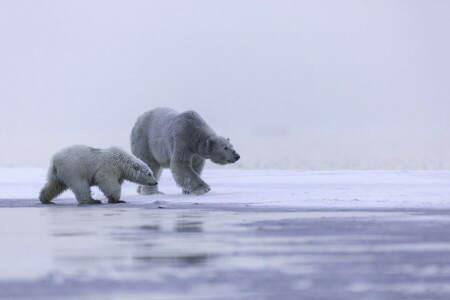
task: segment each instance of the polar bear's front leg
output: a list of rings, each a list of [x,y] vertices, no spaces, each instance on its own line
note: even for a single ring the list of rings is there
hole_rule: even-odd
[[[183,189],[183,193],[190,194],[201,195],[206,193],[210,191],[210,187],[200,177],[193,169],[189,160],[173,160],[170,166],[173,176],[177,184]]]
[[[74,193],[79,204],[101,204],[101,200],[94,200],[91,195],[90,187],[88,183],[83,181],[76,181],[78,182],[73,182],[70,186]]]
[[[197,156],[194,156],[192,160],[192,166],[194,171],[200,176],[201,176],[201,174],[205,165],[205,159],[201,157]]]
[[[195,173],[200,177],[205,164],[205,159],[201,157],[197,156],[194,156],[192,160],[192,167]],[[185,194],[189,194],[192,193],[188,190],[183,189],[183,191],[181,191]]]
[[[102,182],[98,182],[98,186],[99,188],[104,194],[108,199],[108,203],[126,203],[126,201],[120,200],[121,194],[121,186],[119,182],[118,181],[110,180],[106,180]]]

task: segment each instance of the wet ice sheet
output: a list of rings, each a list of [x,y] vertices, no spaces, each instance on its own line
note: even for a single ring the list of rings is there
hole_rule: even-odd
[[[74,299],[82,296],[87,299],[132,299],[148,299],[149,295],[156,299],[299,299],[350,299],[355,297],[366,299],[446,299],[450,288],[450,238],[448,234],[450,219],[448,211],[438,213],[431,211],[317,211],[277,212],[225,211],[182,209],[156,209],[122,208],[111,206],[79,207],[53,207],[0,209],[0,226],[3,246],[0,251],[0,299]],[[9,221],[13,216],[17,220],[12,227]]]
[[[52,206],[40,205],[36,197],[45,178],[45,169],[2,169],[0,173],[0,299],[132,299],[430,299],[446,299],[449,292],[450,260],[449,216],[450,172],[440,171],[414,172],[370,172],[344,171],[322,172],[280,171],[207,171],[205,177],[213,192],[202,197],[182,195],[167,172],[159,183],[166,195],[142,197],[135,194],[135,185],[127,183],[123,192],[126,204],[79,207],[71,193],[66,193]],[[95,197],[103,199],[98,190],[94,190]]]

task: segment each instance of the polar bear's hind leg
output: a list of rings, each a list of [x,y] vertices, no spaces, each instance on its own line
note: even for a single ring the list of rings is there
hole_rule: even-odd
[[[54,204],[54,203],[50,201],[55,198],[67,189],[67,186],[61,181],[57,179],[53,178],[51,178],[42,189],[39,196],[39,200],[44,204]]]

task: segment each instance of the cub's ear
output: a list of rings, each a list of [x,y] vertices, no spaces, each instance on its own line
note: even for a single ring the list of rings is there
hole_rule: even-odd
[[[230,138],[226,138],[227,141],[230,141]]]

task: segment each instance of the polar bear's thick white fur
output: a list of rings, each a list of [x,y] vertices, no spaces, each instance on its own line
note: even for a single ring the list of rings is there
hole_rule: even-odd
[[[90,187],[97,185],[107,198],[109,203],[124,203],[120,200],[121,194],[121,185],[125,179],[142,185],[155,186],[157,182],[148,166],[138,158],[117,147],[113,147],[106,149],[98,149],[87,146],[79,145],[75,145],[61,150],[53,156],[48,173],[48,180],[40,193],[39,200],[45,204],[54,204],[50,201],[58,196],[64,191],[69,188],[73,191],[79,204],[100,204],[101,201],[92,199]]]
[[[156,108],[141,115],[133,127],[131,135],[131,147],[132,153],[142,160],[151,168],[156,179],[159,180],[163,168],[170,168],[176,182],[182,189],[183,193],[190,193],[198,195],[204,194],[210,191],[210,186],[200,178],[206,159],[218,164],[235,163],[240,157],[233,148],[229,140],[216,135],[212,128],[194,111],[188,111],[180,113],[168,108]],[[138,192],[145,195],[159,193],[158,187],[140,186]]]

